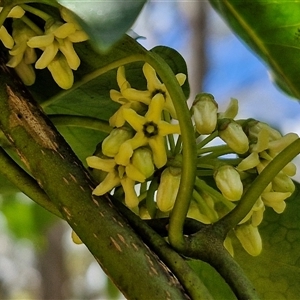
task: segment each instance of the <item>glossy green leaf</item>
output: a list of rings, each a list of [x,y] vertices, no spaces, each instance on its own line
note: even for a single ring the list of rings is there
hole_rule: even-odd
[[[299,60],[300,50],[300,5],[299,1],[292,1],[282,0],[278,1],[268,0],[221,0],[210,0],[211,4],[216,10],[225,20],[233,31],[264,61],[270,70],[275,81],[282,90],[296,98],[300,99],[300,87],[299,83],[300,71],[300,64]]]
[[[235,257],[252,281],[262,299],[292,299],[290,300],[299,299],[300,291],[300,251],[300,185],[297,183],[297,191],[287,202],[286,210],[282,214],[278,214],[269,208],[266,209],[263,222],[258,228],[262,237],[263,245],[262,253],[258,257],[253,257],[248,254],[241,248],[239,244],[235,245]]]
[[[146,2],[146,0],[129,0],[117,1],[95,0],[89,1],[67,0],[57,0],[60,4],[68,8],[75,13],[81,26],[89,35],[94,44],[100,51],[105,51],[111,47],[116,42],[121,39],[126,32],[130,29]]]

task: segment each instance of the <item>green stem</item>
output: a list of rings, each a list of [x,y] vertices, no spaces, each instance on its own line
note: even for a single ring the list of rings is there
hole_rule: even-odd
[[[50,212],[61,218],[63,217],[60,212],[45,193],[40,187],[36,181],[15,162],[0,146],[0,172],[12,183],[22,192],[38,204]]]
[[[183,161],[180,186],[170,219],[169,232],[169,240],[172,246],[180,251],[180,250],[184,248],[185,243],[183,235],[183,226],[189,207],[192,196],[196,172],[196,143],[194,133],[194,129],[185,96],[173,72],[167,63],[159,56],[152,52],[147,55],[146,60],[156,71],[159,76],[166,87],[173,102],[177,115],[181,130],[181,134],[183,151]]]
[[[106,133],[110,133],[112,129],[109,125],[107,121],[104,121],[96,118],[83,116],[71,115],[65,115],[61,114],[63,115],[48,115],[54,125],[59,126],[71,126],[85,128],[91,129],[99,131]]]
[[[4,23],[4,22],[6,19],[9,13],[14,6],[15,5],[7,5],[6,7],[5,5],[0,13],[0,28]]]
[[[41,10],[31,6],[24,4],[19,5],[26,11],[31,13],[37,16],[45,21],[46,21],[51,18],[52,18],[52,16],[43,11],[41,11]]]
[[[214,139],[218,136],[218,131],[215,131],[200,142],[197,145],[197,149],[199,149],[203,148],[203,147]]]
[[[73,84],[72,88],[67,90],[64,90],[57,94],[53,97],[42,103],[41,105],[44,109],[48,106],[59,100],[88,82],[104,74],[109,71],[124,65],[127,64],[140,61],[145,61],[147,55],[143,54],[133,54],[135,55],[128,56],[124,58],[117,60],[102,67],[82,77],[81,80],[77,81]]]
[[[20,19],[29,27],[38,35],[42,35],[44,34],[43,30],[42,30],[31,20],[25,15]]]
[[[263,192],[267,186],[280,171],[291,161],[300,153],[300,140],[299,138],[291,144],[278,154],[265,168],[249,187],[236,207],[216,223],[217,226],[221,228],[226,233],[236,226],[249,212],[259,197]]]
[[[212,153],[206,156],[210,158],[217,157],[223,155],[231,153],[235,153],[234,152],[228,145],[217,145],[219,146],[214,146],[202,148],[197,150],[197,154],[199,155],[209,153],[211,152]]]

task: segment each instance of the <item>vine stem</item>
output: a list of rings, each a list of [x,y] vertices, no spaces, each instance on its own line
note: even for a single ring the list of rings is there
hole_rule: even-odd
[[[155,70],[165,85],[173,102],[177,115],[181,130],[181,134],[183,151],[183,161],[180,184],[176,200],[170,217],[169,232],[169,240],[171,245],[176,249],[180,251],[184,249],[185,245],[183,234],[183,229],[184,223],[188,210],[193,190],[196,173],[196,143],[194,134],[194,130],[189,110],[187,104],[185,96],[173,72],[167,63],[159,56],[152,52],[147,55],[146,60]]]
[[[0,27],[2,26],[7,17],[9,13],[13,7],[15,5],[6,5],[8,6],[4,6],[0,13]]]
[[[271,161],[254,181],[245,193],[239,203],[235,208],[216,223],[215,226],[222,230],[226,233],[236,226],[249,212],[259,197],[263,192],[267,186],[280,171],[300,153],[300,137],[292,143],[282,151]]]

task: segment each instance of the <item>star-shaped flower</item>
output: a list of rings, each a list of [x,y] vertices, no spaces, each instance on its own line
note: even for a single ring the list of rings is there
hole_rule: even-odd
[[[153,160],[156,167],[160,168],[166,164],[167,160],[167,156],[164,137],[169,134],[180,134],[180,129],[179,124],[171,124],[160,119],[165,102],[164,94],[158,93],[153,98],[150,103],[149,108],[145,116],[140,116],[132,109],[124,109],[123,112],[124,119],[131,125],[136,132],[134,137],[124,142],[120,147],[119,153],[115,157],[115,159],[118,164],[127,166],[134,150],[142,146],[149,145],[153,154]]]
[[[39,48],[43,50],[43,53],[34,66],[38,69],[42,69],[47,67],[55,57],[59,50],[64,55],[69,65],[72,70],[77,70],[80,64],[80,60],[73,47],[73,43],[80,42],[87,40],[88,36],[81,30],[77,30],[76,24],[67,22],[68,23],[64,23],[56,20],[50,19],[46,22],[45,29],[45,33],[44,35],[32,37],[27,43],[29,47],[34,48]]]
[[[5,47],[9,49],[11,49],[12,48],[14,44],[14,40],[13,38],[8,32],[4,26],[1,26],[0,29],[0,39]],[[20,18],[24,15],[25,11],[19,6],[14,6],[7,16],[9,18]],[[2,11],[3,7],[0,7],[0,12]]]
[[[144,182],[146,178],[133,164],[129,164],[125,167],[121,165],[118,165],[114,159],[106,159],[100,158],[96,156],[89,156],[86,160],[89,167],[93,168],[107,172],[105,179],[94,189],[93,194],[98,196],[103,195],[121,184],[124,190],[125,196],[125,202],[128,207],[133,208],[137,206],[139,202],[138,198],[134,189],[136,182]]]
[[[110,95],[112,100],[121,103],[125,101],[133,102],[135,101],[143,103],[148,105],[151,101],[155,94],[159,93],[163,95],[165,99],[165,103],[163,108],[170,113],[173,118],[176,118],[176,113],[172,101],[168,92],[165,86],[158,78],[155,70],[152,66],[147,63],[145,63],[143,67],[143,72],[145,77],[147,81],[147,90],[142,91],[132,88],[130,84],[127,80],[125,74],[125,70],[124,66],[119,68],[117,74],[117,80],[120,92],[115,90],[111,90]],[[186,79],[186,75],[182,73],[178,73],[176,76],[178,83],[182,86]]]

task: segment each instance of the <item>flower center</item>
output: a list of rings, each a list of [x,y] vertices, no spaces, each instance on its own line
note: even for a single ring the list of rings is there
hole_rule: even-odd
[[[166,100],[166,95],[165,91],[164,91],[160,89],[157,89],[153,91],[151,97],[152,98],[156,95],[160,93],[161,94],[163,95]]]
[[[152,122],[148,122],[143,125],[143,131],[144,135],[148,138],[150,138],[157,135],[158,133],[158,128],[156,123],[155,125],[155,123],[151,121]]]

